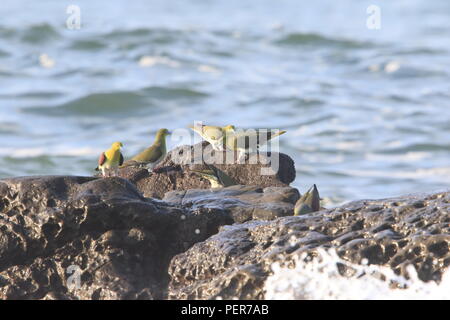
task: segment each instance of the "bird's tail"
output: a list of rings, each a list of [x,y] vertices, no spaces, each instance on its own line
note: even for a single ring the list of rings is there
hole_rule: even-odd
[[[202,129],[202,126],[200,125],[198,126],[190,125],[187,127],[193,130],[198,132],[200,128],[200,133]]]
[[[279,136],[287,132],[286,130],[282,130],[274,133],[273,134],[271,137],[271,138]]]
[[[217,179],[217,178],[214,171],[209,169],[204,169],[206,170],[190,170],[193,172],[205,178],[208,178]]]

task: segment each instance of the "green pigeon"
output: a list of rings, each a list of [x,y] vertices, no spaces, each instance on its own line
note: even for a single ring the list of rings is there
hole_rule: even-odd
[[[228,127],[224,127],[225,135],[225,145],[227,149],[234,151],[238,151],[239,155],[238,157],[239,161],[242,160],[245,153],[254,151],[258,150],[261,146],[265,145],[270,140],[287,132],[283,130],[279,131],[252,129],[244,131],[236,132],[235,128],[227,126]]]
[[[205,140],[209,142],[214,150],[219,151],[224,150],[224,144],[225,132],[234,130],[234,125],[228,125],[224,127],[216,126],[211,126],[199,124],[195,126],[189,126],[193,131],[197,133]]]
[[[123,164],[124,160],[123,156],[120,150],[124,145],[120,142],[114,142],[111,146],[111,148],[101,154],[98,160],[98,167],[94,169],[97,171],[101,171],[103,177],[110,176],[112,171],[117,176],[117,171],[119,166]]]
[[[159,129],[157,133],[154,141],[152,145],[141,152],[129,160],[125,161],[122,167],[133,166],[145,166],[149,165],[152,169],[164,158],[167,152],[166,147],[166,136],[170,134],[169,130],[164,128],[165,129]]]
[[[297,201],[295,205],[294,212],[294,216],[299,216],[297,215],[305,214],[318,211],[320,210],[320,196],[317,188],[315,184]]]
[[[217,188],[226,187],[234,185],[238,184],[237,183],[234,179],[227,175],[226,173],[212,165],[207,165],[208,169],[198,170],[192,170],[193,172],[206,179],[211,183],[211,188]]]

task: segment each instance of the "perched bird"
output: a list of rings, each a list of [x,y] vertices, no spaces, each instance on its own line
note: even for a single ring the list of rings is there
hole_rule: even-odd
[[[149,165],[153,168],[164,158],[167,152],[166,147],[166,136],[170,134],[169,130],[164,128],[163,129],[159,129],[157,133],[154,141],[152,145],[141,152],[129,160],[125,161],[122,167],[137,165]]]
[[[210,126],[200,124],[196,126],[189,126],[193,131],[197,133],[205,140],[209,142],[212,146],[214,150],[219,151],[224,150],[224,139],[226,131],[234,131],[234,126],[228,125],[224,127],[216,126]]]
[[[285,130],[279,131],[252,129],[244,131],[236,131],[233,126],[224,127],[225,137],[225,144],[226,148],[230,150],[239,152],[238,161],[242,160],[246,152],[250,152],[258,150],[262,146],[266,144],[270,140],[287,132]]]
[[[94,170],[98,171],[102,171],[102,177],[109,176],[112,170],[116,176],[117,172],[119,166],[123,164],[124,159],[122,154],[120,150],[124,145],[120,142],[114,142],[111,146],[111,148],[101,154],[98,160],[98,167]]]
[[[303,214],[319,211],[320,209],[320,198],[318,190],[315,184],[296,202],[294,210],[294,215],[297,216]]]
[[[195,173],[208,180],[211,184],[211,188],[216,188],[232,186],[237,184],[237,182],[232,178],[222,171],[214,166],[210,165],[207,165],[209,169],[199,170],[191,170]]]

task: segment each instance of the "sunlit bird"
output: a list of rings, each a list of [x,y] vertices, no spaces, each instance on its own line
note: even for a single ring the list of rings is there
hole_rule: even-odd
[[[225,142],[224,140],[226,131],[234,131],[234,126],[228,125],[224,127],[216,126],[211,126],[199,124],[195,126],[189,126],[193,131],[197,133],[205,140],[210,143],[213,149],[217,151],[224,150],[224,146]]]
[[[122,154],[120,150],[124,145],[120,142],[114,142],[111,146],[111,148],[101,154],[98,160],[98,167],[94,170],[101,171],[103,177],[110,176],[112,171],[115,176],[118,172],[118,167],[123,164],[124,159]]]
[[[169,130],[164,128],[163,129],[159,129],[157,133],[154,141],[152,145],[141,152],[132,158],[126,161],[121,167],[132,166],[149,166],[153,168],[162,160],[163,160],[166,155],[167,151],[166,146],[166,136],[170,134]]]
[[[283,131],[257,129],[251,129],[243,131],[238,131],[233,127],[224,127],[225,135],[225,144],[227,149],[234,151],[239,151],[238,160],[241,161],[245,155],[245,153],[248,153],[256,151],[262,146],[266,144],[270,140],[287,132]]]

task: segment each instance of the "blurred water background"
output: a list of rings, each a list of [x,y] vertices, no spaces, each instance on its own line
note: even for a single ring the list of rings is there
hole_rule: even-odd
[[[375,1],[353,0],[303,2],[296,0],[226,0],[144,0],[122,1],[2,0],[0,7],[0,177],[43,174],[92,175],[99,154],[117,139],[125,144],[124,155],[131,155],[150,144],[158,127],[183,128],[197,120],[216,125],[231,123],[244,128],[279,128],[289,131],[280,138],[280,150],[292,156],[296,163],[297,178],[293,185],[303,191],[315,182],[329,205],[362,198],[382,198],[408,193],[432,191],[450,187],[450,0],[385,0]],[[66,25],[68,5],[78,5],[81,10],[81,29],[69,30]],[[367,29],[367,9],[373,3],[381,8],[381,30]],[[169,139],[169,148],[176,143]]]

